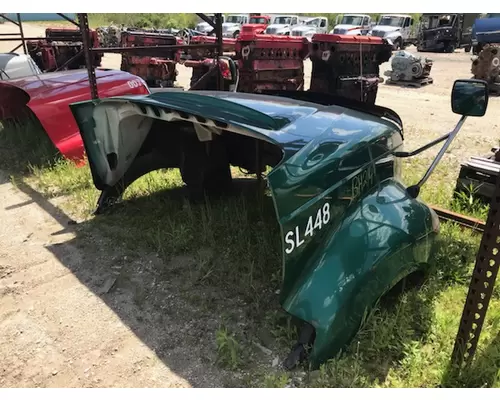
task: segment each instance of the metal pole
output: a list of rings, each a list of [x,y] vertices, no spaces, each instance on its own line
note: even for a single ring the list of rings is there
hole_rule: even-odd
[[[476,261],[456,338],[451,360],[454,368],[459,370],[470,364],[475,354],[498,273],[500,264],[500,176],[497,176],[495,191],[492,198],[485,228],[477,255]]]
[[[82,35],[83,50],[85,57],[86,64],[88,75],[89,83],[92,99],[98,99],[98,92],[96,79],[95,70],[92,60],[92,52],[90,44],[90,35],[88,23],[88,13],[79,13],[78,18]]]
[[[217,79],[217,85],[220,91],[224,91],[224,82],[221,73],[219,65],[219,57],[223,55],[223,48],[222,25],[222,14],[218,12],[215,16],[215,29],[217,45],[216,54],[215,61],[216,59],[216,64],[218,68]]]
[[[24,35],[22,23],[20,13],[15,14],[17,15],[18,25],[20,33],[22,44],[23,49],[25,54],[28,54],[27,51]]]

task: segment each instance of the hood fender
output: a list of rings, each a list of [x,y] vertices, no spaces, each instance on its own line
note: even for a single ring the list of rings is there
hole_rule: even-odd
[[[276,142],[258,131],[259,129],[274,130],[279,129],[279,123],[271,117],[248,107],[214,97],[190,93],[160,92],[138,98],[119,97],[74,103],[70,107],[80,129],[96,188],[102,190],[114,186],[124,175],[133,162],[149,132],[147,120],[158,119],[166,121],[185,121],[193,123],[198,136],[201,141],[211,140],[212,135],[224,130],[266,141],[279,146]],[[129,128],[140,133],[132,135]],[[120,126],[124,129],[114,129]]]

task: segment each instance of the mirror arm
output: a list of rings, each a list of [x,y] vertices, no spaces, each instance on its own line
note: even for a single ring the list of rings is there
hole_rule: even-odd
[[[436,157],[432,162],[428,169],[420,181],[415,185],[411,186],[407,188],[407,193],[413,198],[418,197],[420,190],[422,186],[428,179],[432,173],[450,145],[462,127],[464,123],[468,116],[463,115],[453,130],[447,135],[448,137],[446,141],[438,153]]]
[[[410,152],[395,152],[392,154],[396,157],[401,158],[413,157],[411,156],[417,155],[424,151],[445,140],[450,136],[451,132],[444,135],[417,149]]]

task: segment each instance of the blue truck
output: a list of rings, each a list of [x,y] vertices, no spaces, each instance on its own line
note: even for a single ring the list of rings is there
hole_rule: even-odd
[[[473,54],[476,55],[480,53],[485,44],[500,44],[500,13],[485,13],[487,14],[482,14],[480,18],[476,19],[472,28],[471,39],[471,43]]]

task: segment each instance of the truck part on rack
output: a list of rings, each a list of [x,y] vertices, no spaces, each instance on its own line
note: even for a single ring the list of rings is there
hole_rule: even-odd
[[[379,66],[390,59],[392,52],[392,45],[386,40],[376,37],[324,34],[317,34],[312,37],[310,56],[313,66],[312,70],[310,91],[327,93],[373,104],[375,103],[378,87],[380,81]]]
[[[173,87],[176,79],[177,74],[176,65],[180,59],[180,50],[172,50],[164,56],[160,57],[141,56],[130,53],[122,54],[121,70],[138,76],[145,80],[149,87]],[[153,33],[138,31],[125,31],[121,33],[121,47],[171,45],[178,45],[178,40],[174,35],[157,33]]]
[[[236,55],[240,76],[239,91],[251,93],[269,89],[282,90],[303,90],[304,84],[304,61],[308,53],[308,40],[304,37],[292,37],[284,35],[263,35],[257,34],[246,35],[242,33],[237,40],[236,47]]]

